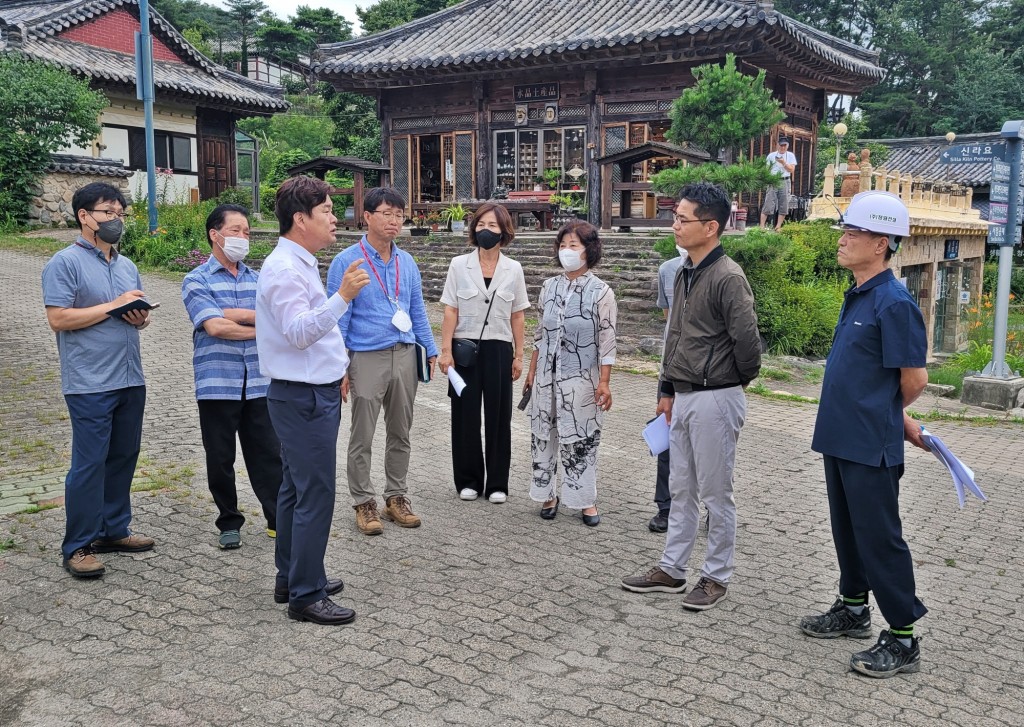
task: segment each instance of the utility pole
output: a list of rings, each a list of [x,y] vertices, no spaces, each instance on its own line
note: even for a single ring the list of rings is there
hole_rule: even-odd
[[[140,22],[140,31],[136,33],[135,42],[137,85],[137,98],[144,102],[146,158],[149,233],[154,233],[158,226],[155,155],[155,143],[153,123],[154,84],[153,73],[152,40],[150,25],[149,0],[139,0]]]

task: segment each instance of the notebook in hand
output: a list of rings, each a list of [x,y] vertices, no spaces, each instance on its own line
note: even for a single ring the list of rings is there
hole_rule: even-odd
[[[415,346],[416,354],[417,376],[419,381],[425,383],[431,381],[430,372],[430,365],[427,354],[426,348],[418,343]]]
[[[107,313],[111,318],[119,319],[126,313],[137,310],[142,311],[155,309],[159,307],[160,303],[150,303],[143,298],[139,298],[131,302],[116,308]]]

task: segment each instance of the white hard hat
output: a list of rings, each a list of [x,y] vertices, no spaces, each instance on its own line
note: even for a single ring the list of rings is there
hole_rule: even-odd
[[[889,247],[894,251],[898,248],[899,238],[910,234],[909,215],[908,209],[898,196],[889,192],[876,190],[857,193],[852,199],[845,213],[840,216],[840,226],[851,227],[889,236]]]

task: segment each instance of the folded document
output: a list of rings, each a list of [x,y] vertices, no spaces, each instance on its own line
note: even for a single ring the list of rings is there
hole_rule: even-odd
[[[952,453],[939,437],[930,433],[922,425],[921,430],[923,440],[935,456],[947,469],[952,477],[961,509],[963,508],[965,501],[965,491],[969,491],[981,501],[987,501],[987,498],[974,481],[974,472]]]
[[[647,424],[642,433],[644,439],[647,444],[652,455],[657,456],[669,448],[669,435],[670,427],[664,413],[651,420]]]

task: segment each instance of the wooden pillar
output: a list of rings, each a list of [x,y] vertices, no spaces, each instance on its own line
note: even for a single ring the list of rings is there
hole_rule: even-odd
[[[599,166],[595,160],[602,155],[601,137],[603,100],[598,91],[597,71],[586,71],[584,75],[584,89],[586,102],[589,108],[589,114],[587,128],[587,147],[585,154],[587,176],[588,220],[606,228],[610,226],[610,207],[611,203],[610,182],[611,169],[607,165]],[[605,181],[602,176],[608,176],[609,191],[605,196]],[[609,217],[609,224],[605,225],[604,219]]]
[[[355,218],[357,229],[362,229],[363,225],[364,171],[358,170],[353,173],[354,178],[353,199],[353,203]]]
[[[492,164],[492,137],[489,120],[489,109],[486,81],[474,81],[473,86],[473,91],[476,104],[476,134],[475,181],[474,196],[479,199],[490,199],[493,181]]]
[[[612,205],[612,182],[611,165],[606,164],[598,167],[600,177],[600,193],[599,197],[600,201],[598,208],[600,215],[600,227],[603,229],[611,229]],[[592,189],[597,186],[592,184]]]

